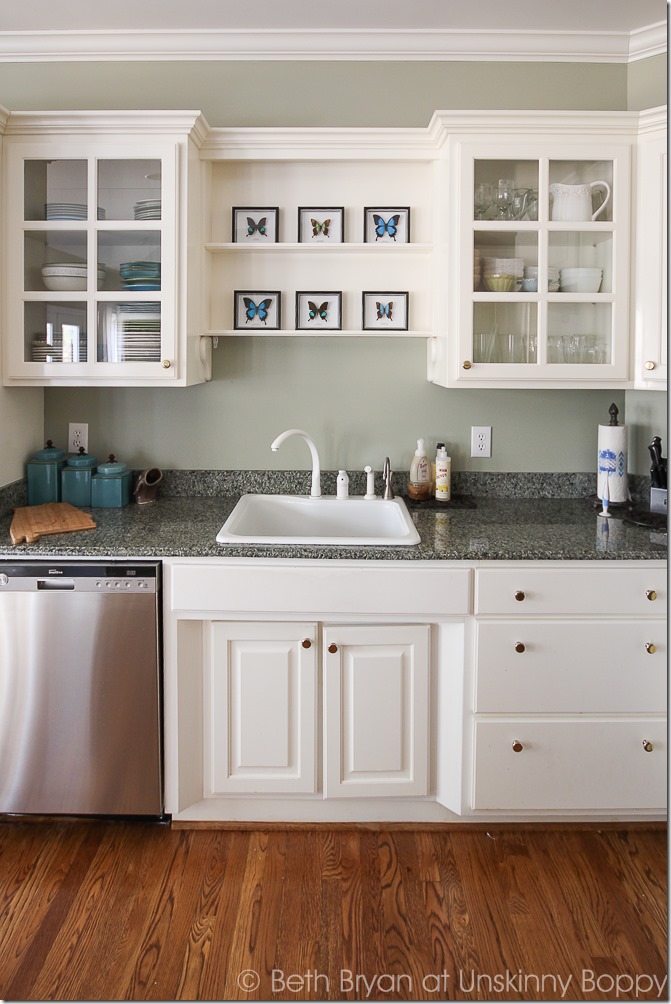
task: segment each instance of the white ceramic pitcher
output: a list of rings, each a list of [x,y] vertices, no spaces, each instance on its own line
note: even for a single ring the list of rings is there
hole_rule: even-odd
[[[557,183],[550,185],[549,190],[552,201],[552,210],[551,219],[555,221],[578,222],[596,220],[603,211],[610,200],[611,192],[610,187],[606,181],[599,180],[584,184],[576,185],[569,185]],[[596,188],[604,189],[606,193],[605,199],[596,211],[592,214],[592,191]]]

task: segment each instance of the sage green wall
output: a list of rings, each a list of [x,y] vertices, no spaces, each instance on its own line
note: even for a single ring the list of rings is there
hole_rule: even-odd
[[[607,421],[609,404],[614,400],[625,418],[626,394],[607,391],[536,391],[446,390],[427,383],[424,340],[223,339],[215,355],[213,383],[188,389],[52,389],[45,391],[45,434],[63,443],[69,421],[84,421],[90,424],[90,448],[102,456],[111,449],[136,467],[151,464],[180,468],[308,468],[305,446],[288,442],[276,456],[269,452],[269,441],[286,427],[306,427],[318,443],[324,468],[379,466],[387,453],[396,468],[408,468],[416,437],[448,440],[456,469],[528,471],[579,471],[595,469],[597,424]],[[201,108],[211,125],[306,126],[425,126],[435,109],[468,108],[626,109],[628,105],[628,68],[622,64],[538,63],[312,63],[275,62],[8,64],[0,65],[0,98],[9,109],[50,108]],[[470,425],[493,426],[493,457],[488,462],[469,458]],[[635,413],[648,416],[634,437],[643,443],[665,411],[665,395],[644,394],[655,403]],[[655,65],[645,79],[651,105],[665,102],[666,71]],[[643,90],[644,70],[639,66],[637,93]],[[644,460],[631,470],[645,471]]]

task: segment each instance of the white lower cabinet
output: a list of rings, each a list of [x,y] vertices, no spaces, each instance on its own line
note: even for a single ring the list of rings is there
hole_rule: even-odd
[[[426,795],[428,790],[429,720],[429,625],[339,625],[324,627],[324,792],[327,797],[359,797],[401,795]]]
[[[666,580],[664,567],[615,567],[605,563],[598,567],[518,565],[479,569],[476,574],[472,708],[469,734],[471,747],[465,811],[518,813],[603,812],[623,813],[664,810],[666,802],[667,741],[665,712],[667,699]]]
[[[314,624],[262,624],[214,622],[209,624],[209,656],[206,660],[205,705],[207,712],[205,723],[205,784],[210,795],[225,793],[314,792],[316,787],[316,742],[317,630]]]

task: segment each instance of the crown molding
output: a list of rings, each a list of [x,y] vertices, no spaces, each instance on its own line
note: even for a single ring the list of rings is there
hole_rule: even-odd
[[[307,61],[490,61],[627,62],[666,52],[666,22],[661,22],[633,32],[518,31],[394,29],[302,30],[227,30],[43,31],[7,31],[0,34],[0,62],[241,60],[250,61],[278,60]]]
[[[163,110],[141,111],[76,110],[72,111],[18,111],[9,113],[5,122],[5,134],[27,136],[88,135],[101,131],[108,135],[118,134],[122,136],[173,134],[189,135],[199,148],[210,134],[210,126],[200,111],[167,111]]]

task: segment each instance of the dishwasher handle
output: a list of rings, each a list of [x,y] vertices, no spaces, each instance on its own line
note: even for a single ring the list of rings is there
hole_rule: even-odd
[[[75,590],[75,581],[72,579],[36,579],[36,585],[38,590]]]

